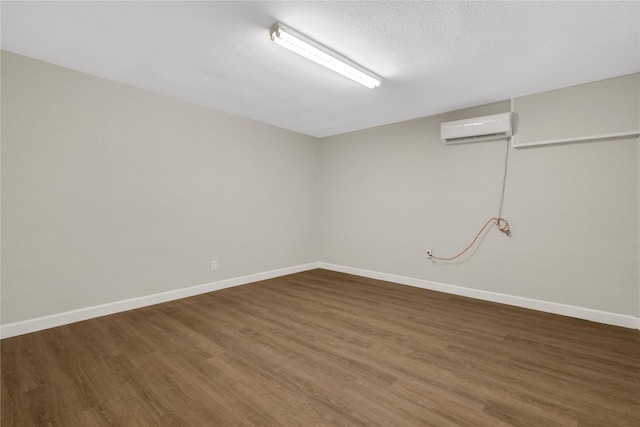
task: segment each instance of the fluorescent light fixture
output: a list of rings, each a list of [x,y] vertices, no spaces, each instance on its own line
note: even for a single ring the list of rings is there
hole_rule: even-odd
[[[334,52],[289,28],[279,23],[275,23],[270,30],[270,37],[275,43],[330,69],[367,87],[373,89],[379,86],[381,82],[381,78]]]

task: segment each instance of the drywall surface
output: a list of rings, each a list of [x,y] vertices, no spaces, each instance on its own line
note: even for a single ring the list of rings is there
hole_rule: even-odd
[[[317,202],[317,141],[313,138],[187,103],[3,51],[2,60],[2,324],[14,322],[316,261],[315,241]],[[211,271],[211,260],[218,260],[218,271]]]
[[[639,130],[638,117],[640,113],[640,105],[638,95],[639,79],[637,74],[619,77],[518,98],[514,99],[514,109],[518,114],[518,143],[527,143],[548,140],[610,134],[620,132]]]
[[[320,182],[319,251],[321,260],[331,263],[483,290],[635,316],[639,310],[638,266],[638,138],[629,138],[516,149],[508,147],[505,140],[446,146],[440,140],[440,122],[455,119],[509,111],[510,105],[506,102],[346,134],[324,139],[320,151]],[[426,248],[441,257],[453,256],[466,247],[486,221],[498,213],[505,157],[508,148],[509,160],[503,215],[511,223],[511,239],[492,226],[468,255],[455,262],[442,262],[425,259]],[[564,135],[563,122],[541,122],[536,125],[545,128],[545,136]],[[621,82],[604,81],[582,86],[591,94]],[[554,97],[582,96],[580,87],[557,91]],[[628,90],[637,93],[638,75],[623,78]],[[541,101],[549,94],[540,94]],[[546,108],[543,101],[537,107]]]

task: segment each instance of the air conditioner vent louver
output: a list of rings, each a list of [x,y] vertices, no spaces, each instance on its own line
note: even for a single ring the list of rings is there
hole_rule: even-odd
[[[485,135],[481,135],[466,137],[450,138],[445,141],[448,143],[465,142],[469,142],[482,140],[489,139],[497,139],[509,137],[503,132],[499,133]]]
[[[447,144],[470,142],[508,138],[512,136],[512,113],[504,113],[456,121],[441,123],[441,140]]]

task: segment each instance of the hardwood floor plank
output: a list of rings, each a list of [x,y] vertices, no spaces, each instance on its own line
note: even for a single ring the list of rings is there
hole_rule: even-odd
[[[401,426],[492,426],[637,427],[640,423],[640,332],[324,270],[313,270],[2,340],[1,407],[3,426]]]

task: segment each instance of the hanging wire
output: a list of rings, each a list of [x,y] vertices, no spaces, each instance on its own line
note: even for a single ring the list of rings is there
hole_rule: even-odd
[[[502,213],[504,202],[508,168],[509,152],[509,140],[507,140],[504,164],[504,172],[502,182],[502,186],[498,214],[497,216],[489,219],[476,235],[472,241],[463,251],[452,257],[447,258],[437,257],[430,253],[428,258],[441,261],[451,261],[458,258],[464,254],[474,246],[478,239],[491,223],[494,222],[494,225],[502,232],[510,237],[511,233],[509,224],[506,219],[502,217]]]
[[[452,257],[448,258],[444,258],[438,257],[432,255],[429,257],[436,260],[445,261],[449,261],[454,260],[462,255],[471,249],[485,229],[495,220],[494,224],[498,227],[500,231],[510,236],[510,230],[508,222],[503,218],[495,217],[488,220],[476,235],[472,242],[462,251],[456,255]]]

